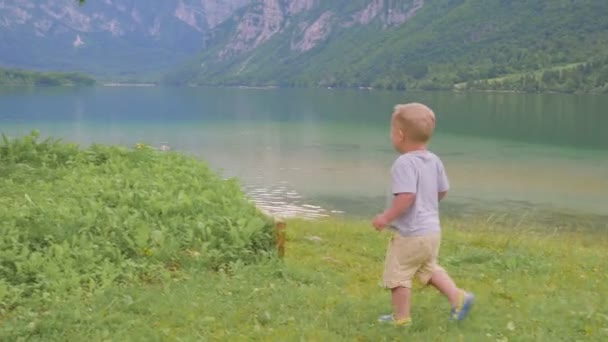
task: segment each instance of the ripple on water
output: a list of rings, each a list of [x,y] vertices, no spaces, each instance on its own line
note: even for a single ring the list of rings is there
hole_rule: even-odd
[[[288,188],[283,185],[269,188],[268,187],[244,186],[245,192],[256,206],[266,214],[287,219],[292,218],[317,219],[326,217],[339,212],[329,211],[319,206],[303,202],[303,197],[297,191]]]

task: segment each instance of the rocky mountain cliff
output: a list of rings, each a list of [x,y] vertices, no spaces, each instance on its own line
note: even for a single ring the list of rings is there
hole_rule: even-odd
[[[126,73],[137,70],[153,71],[156,67],[169,67],[204,49],[207,34],[232,16],[235,12],[249,4],[250,0],[89,0],[83,7],[73,0],[0,0],[0,61],[1,65],[46,69],[77,69],[92,72],[105,72],[109,70]]]
[[[332,32],[337,28],[349,29],[356,25],[368,25],[377,19],[386,27],[391,26],[400,26],[415,15],[417,11],[424,6],[424,0],[406,0],[398,1],[372,0],[355,2],[349,1],[293,0],[263,0],[253,2],[242,15],[237,18],[238,23],[232,35],[216,57],[220,59],[226,59],[255,49],[277,36],[288,33],[291,37],[289,46],[291,51],[303,53],[311,50],[329,38]]]

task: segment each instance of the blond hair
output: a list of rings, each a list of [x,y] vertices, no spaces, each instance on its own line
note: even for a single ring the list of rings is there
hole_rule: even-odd
[[[415,141],[424,143],[430,140],[435,128],[435,114],[428,106],[418,103],[408,103],[395,106],[393,114],[393,120],[402,131],[411,139]]]

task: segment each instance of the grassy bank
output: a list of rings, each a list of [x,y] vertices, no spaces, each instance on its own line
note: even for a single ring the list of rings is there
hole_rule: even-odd
[[[378,325],[375,321],[377,315],[390,310],[387,294],[379,286],[387,235],[373,232],[366,222],[332,221],[314,222],[290,221],[285,262],[271,260],[248,266],[238,263],[221,272],[201,271],[182,271],[173,279],[154,285],[135,283],[111,288],[89,297],[72,297],[51,307],[22,309],[4,318],[0,333],[13,340],[25,337],[44,340],[95,340],[174,341],[228,340],[321,341],[359,340],[364,341],[395,340],[444,341],[545,341],[605,340],[608,336],[608,276],[606,236],[544,235],[526,233],[524,226],[517,232],[505,233],[503,225],[489,222],[453,221],[445,222],[441,262],[461,285],[478,293],[478,302],[469,320],[457,324],[447,321],[448,305],[431,289],[420,289],[415,292],[413,311],[415,322],[411,328],[399,329]]]
[[[52,139],[41,140],[38,133],[27,136],[12,140],[3,135],[0,144],[0,317],[32,317],[43,314],[51,307],[64,305],[72,299],[81,300],[95,297],[107,290],[135,284],[151,286],[179,278],[182,272],[218,271],[235,264],[243,265],[274,258],[273,223],[256,209],[242,193],[238,182],[221,178],[198,160],[175,153],[162,153],[144,145],[128,148],[95,145],[84,149]],[[2,326],[10,329],[12,324]]]
[[[416,289],[413,304],[414,326],[402,330],[376,324],[377,315],[391,311],[387,294],[379,286],[388,234],[374,232],[367,222],[343,220],[288,221],[287,256],[281,261],[274,255],[270,224],[246,201],[235,182],[219,178],[198,161],[172,153],[160,153],[141,145],[134,149],[98,146],[84,149],[54,141],[39,141],[37,134],[0,144],[0,341],[152,341],[259,340],[284,341],[376,341],[389,340],[442,341],[564,341],[608,339],[608,233],[556,232],[549,227],[532,227],[521,221],[459,219],[445,220],[441,262],[460,285],[478,294],[478,302],[469,320],[456,324],[447,320],[449,308],[446,302],[431,289]]]

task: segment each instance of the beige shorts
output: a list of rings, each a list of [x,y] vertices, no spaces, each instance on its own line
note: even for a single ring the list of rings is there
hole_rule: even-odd
[[[439,233],[430,235],[408,237],[404,237],[400,234],[395,232],[390,240],[386,256],[385,269],[383,279],[383,284],[385,288],[392,289],[398,287],[412,288],[414,277],[418,277],[419,281],[425,285],[429,282],[433,273],[439,271],[444,271],[437,263],[441,237]]]

